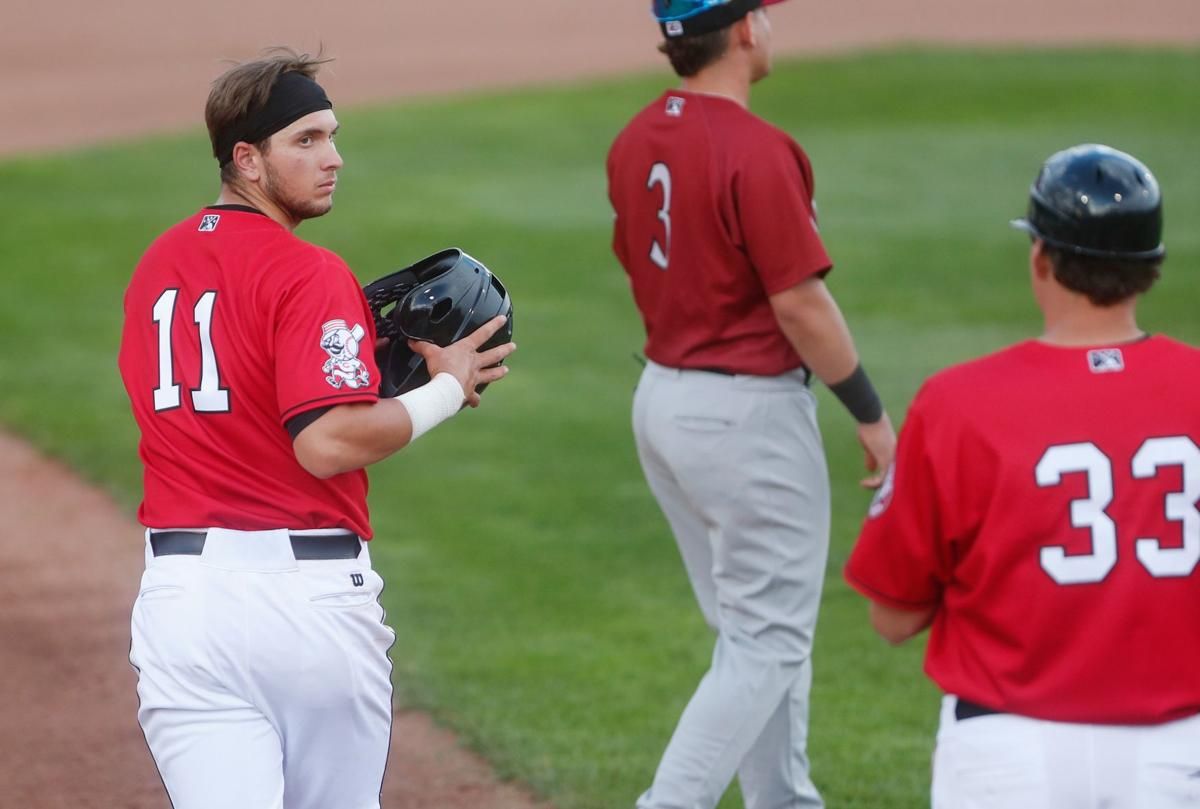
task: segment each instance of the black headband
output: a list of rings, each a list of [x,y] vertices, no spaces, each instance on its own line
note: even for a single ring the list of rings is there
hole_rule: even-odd
[[[699,14],[683,20],[660,22],[660,29],[666,38],[673,39],[688,36],[695,36],[713,32],[733,24],[761,5],[763,0],[732,0],[727,3],[712,7]]]
[[[256,143],[265,139],[304,116],[313,112],[332,108],[332,104],[319,84],[302,73],[291,71],[280,75],[272,87],[267,100],[262,106],[251,109],[219,135],[214,146],[214,153],[222,167],[232,160],[234,146],[239,142]]]

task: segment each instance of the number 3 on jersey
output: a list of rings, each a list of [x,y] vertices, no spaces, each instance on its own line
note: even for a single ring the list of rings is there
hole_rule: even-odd
[[[657,213],[657,217],[664,224],[665,236],[664,241],[665,247],[656,240],[652,240],[649,256],[652,262],[661,269],[666,270],[669,263],[669,257],[671,234],[670,206],[671,200],[671,176],[669,167],[664,162],[657,162],[652,165],[647,182],[647,190],[653,190],[656,185],[662,185],[662,204]]]
[[[1116,565],[1118,555],[1117,526],[1105,511],[1114,497],[1112,462],[1095,444],[1087,442],[1052,446],[1044,453],[1035,470],[1037,483],[1041,488],[1059,485],[1064,474],[1082,472],[1086,474],[1089,496],[1071,501],[1070,512],[1072,526],[1089,529],[1092,541],[1091,553],[1067,556],[1064,546],[1043,546],[1040,556],[1041,567],[1060,585],[1101,582]],[[1200,497],[1200,449],[1187,435],[1147,439],[1133,456],[1131,466],[1133,479],[1148,479],[1157,476],[1159,468],[1175,466],[1181,468],[1183,490],[1166,495],[1164,513],[1167,519],[1181,524],[1183,543],[1179,548],[1163,548],[1158,537],[1138,537],[1135,544],[1136,556],[1144,568],[1156,578],[1189,576],[1200,562],[1200,514],[1195,506]]]
[[[202,294],[193,309],[194,321],[198,329],[201,353],[201,367],[199,387],[189,390],[194,411],[207,413],[230,412],[228,390],[221,387],[219,373],[212,342],[211,333],[214,306],[217,294],[213,289]],[[172,337],[172,326],[178,289],[167,289],[159,296],[153,308],[153,319],[158,326],[158,359],[159,385],[154,391],[154,408],[156,412],[179,408],[181,401],[181,386],[175,382]]]

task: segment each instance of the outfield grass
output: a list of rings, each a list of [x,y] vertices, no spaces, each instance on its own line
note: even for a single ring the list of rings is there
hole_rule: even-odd
[[[476,254],[500,274],[515,297],[518,350],[510,379],[488,391],[486,404],[373,470],[374,557],[390,582],[384,598],[399,638],[393,652],[400,695],[455,727],[506,775],[522,778],[565,809],[627,807],[646,784],[682,707],[711,650],[672,544],[637,468],[627,419],[641,332],[622,274],[608,251],[610,212],[604,195],[603,158],[613,134],[667,80],[663,74],[584,86],[339,111],[345,164],[335,214],[304,226],[301,235],[341,252],[364,281],[452,243]],[[964,53],[897,53],[786,63],[755,93],[755,109],[799,138],[813,158],[824,237],[838,267],[830,280],[895,420],[930,371],[1034,333],[1039,325],[1024,281],[1027,241],[1005,224],[1019,212],[1039,161],[1057,148],[1085,141],[1107,142],[1146,159],[1165,186],[1169,259],[1163,281],[1142,305],[1143,326],[1200,343],[1200,322],[1192,315],[1200,286],[1200,52]],[[185,135],[0,165],[0,246],[7,292],[0,300],[1,420],[73,464],[132,509],[140,493],[134,430],[115,368],[123,287],[141,250],[160,230],[216,197],[216,173],[200,129]],[[822,389],[822,414],[835,489],[833,549],[817,643],[811,747],[815,778],[833,808],[903,809],[925,805],[937,694],[920,672],[921,643],[889,650],[867,630],[864,604],[839,578],[868,496],[856,488],[861,462],[849,419]]]

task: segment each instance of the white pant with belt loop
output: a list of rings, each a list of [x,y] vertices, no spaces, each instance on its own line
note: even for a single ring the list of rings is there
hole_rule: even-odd
[[[174,809],[377,809],[389,744],[392,715],[391,663],[386,653],[395,639],[378,601],[384,583],[372,569],[366,542],[357,559],[296,561],[287,530],[249,532],[209,528],[202,555],[152,556],[147,532],[146,568],[133,610],[130,661],[138,672],[139,720]]]

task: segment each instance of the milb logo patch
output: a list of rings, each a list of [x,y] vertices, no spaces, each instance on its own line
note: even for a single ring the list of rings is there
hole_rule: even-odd
[[[202,232],[210,232],[215,231],[219,222],[220,216],[216,214],[203,215],[197,231]]]
[[[1116,348],[1096,349],[1088,351],[1088,363],[1090,371],[1098,374],[1124,371],[1123,356],[1121,350]]]

